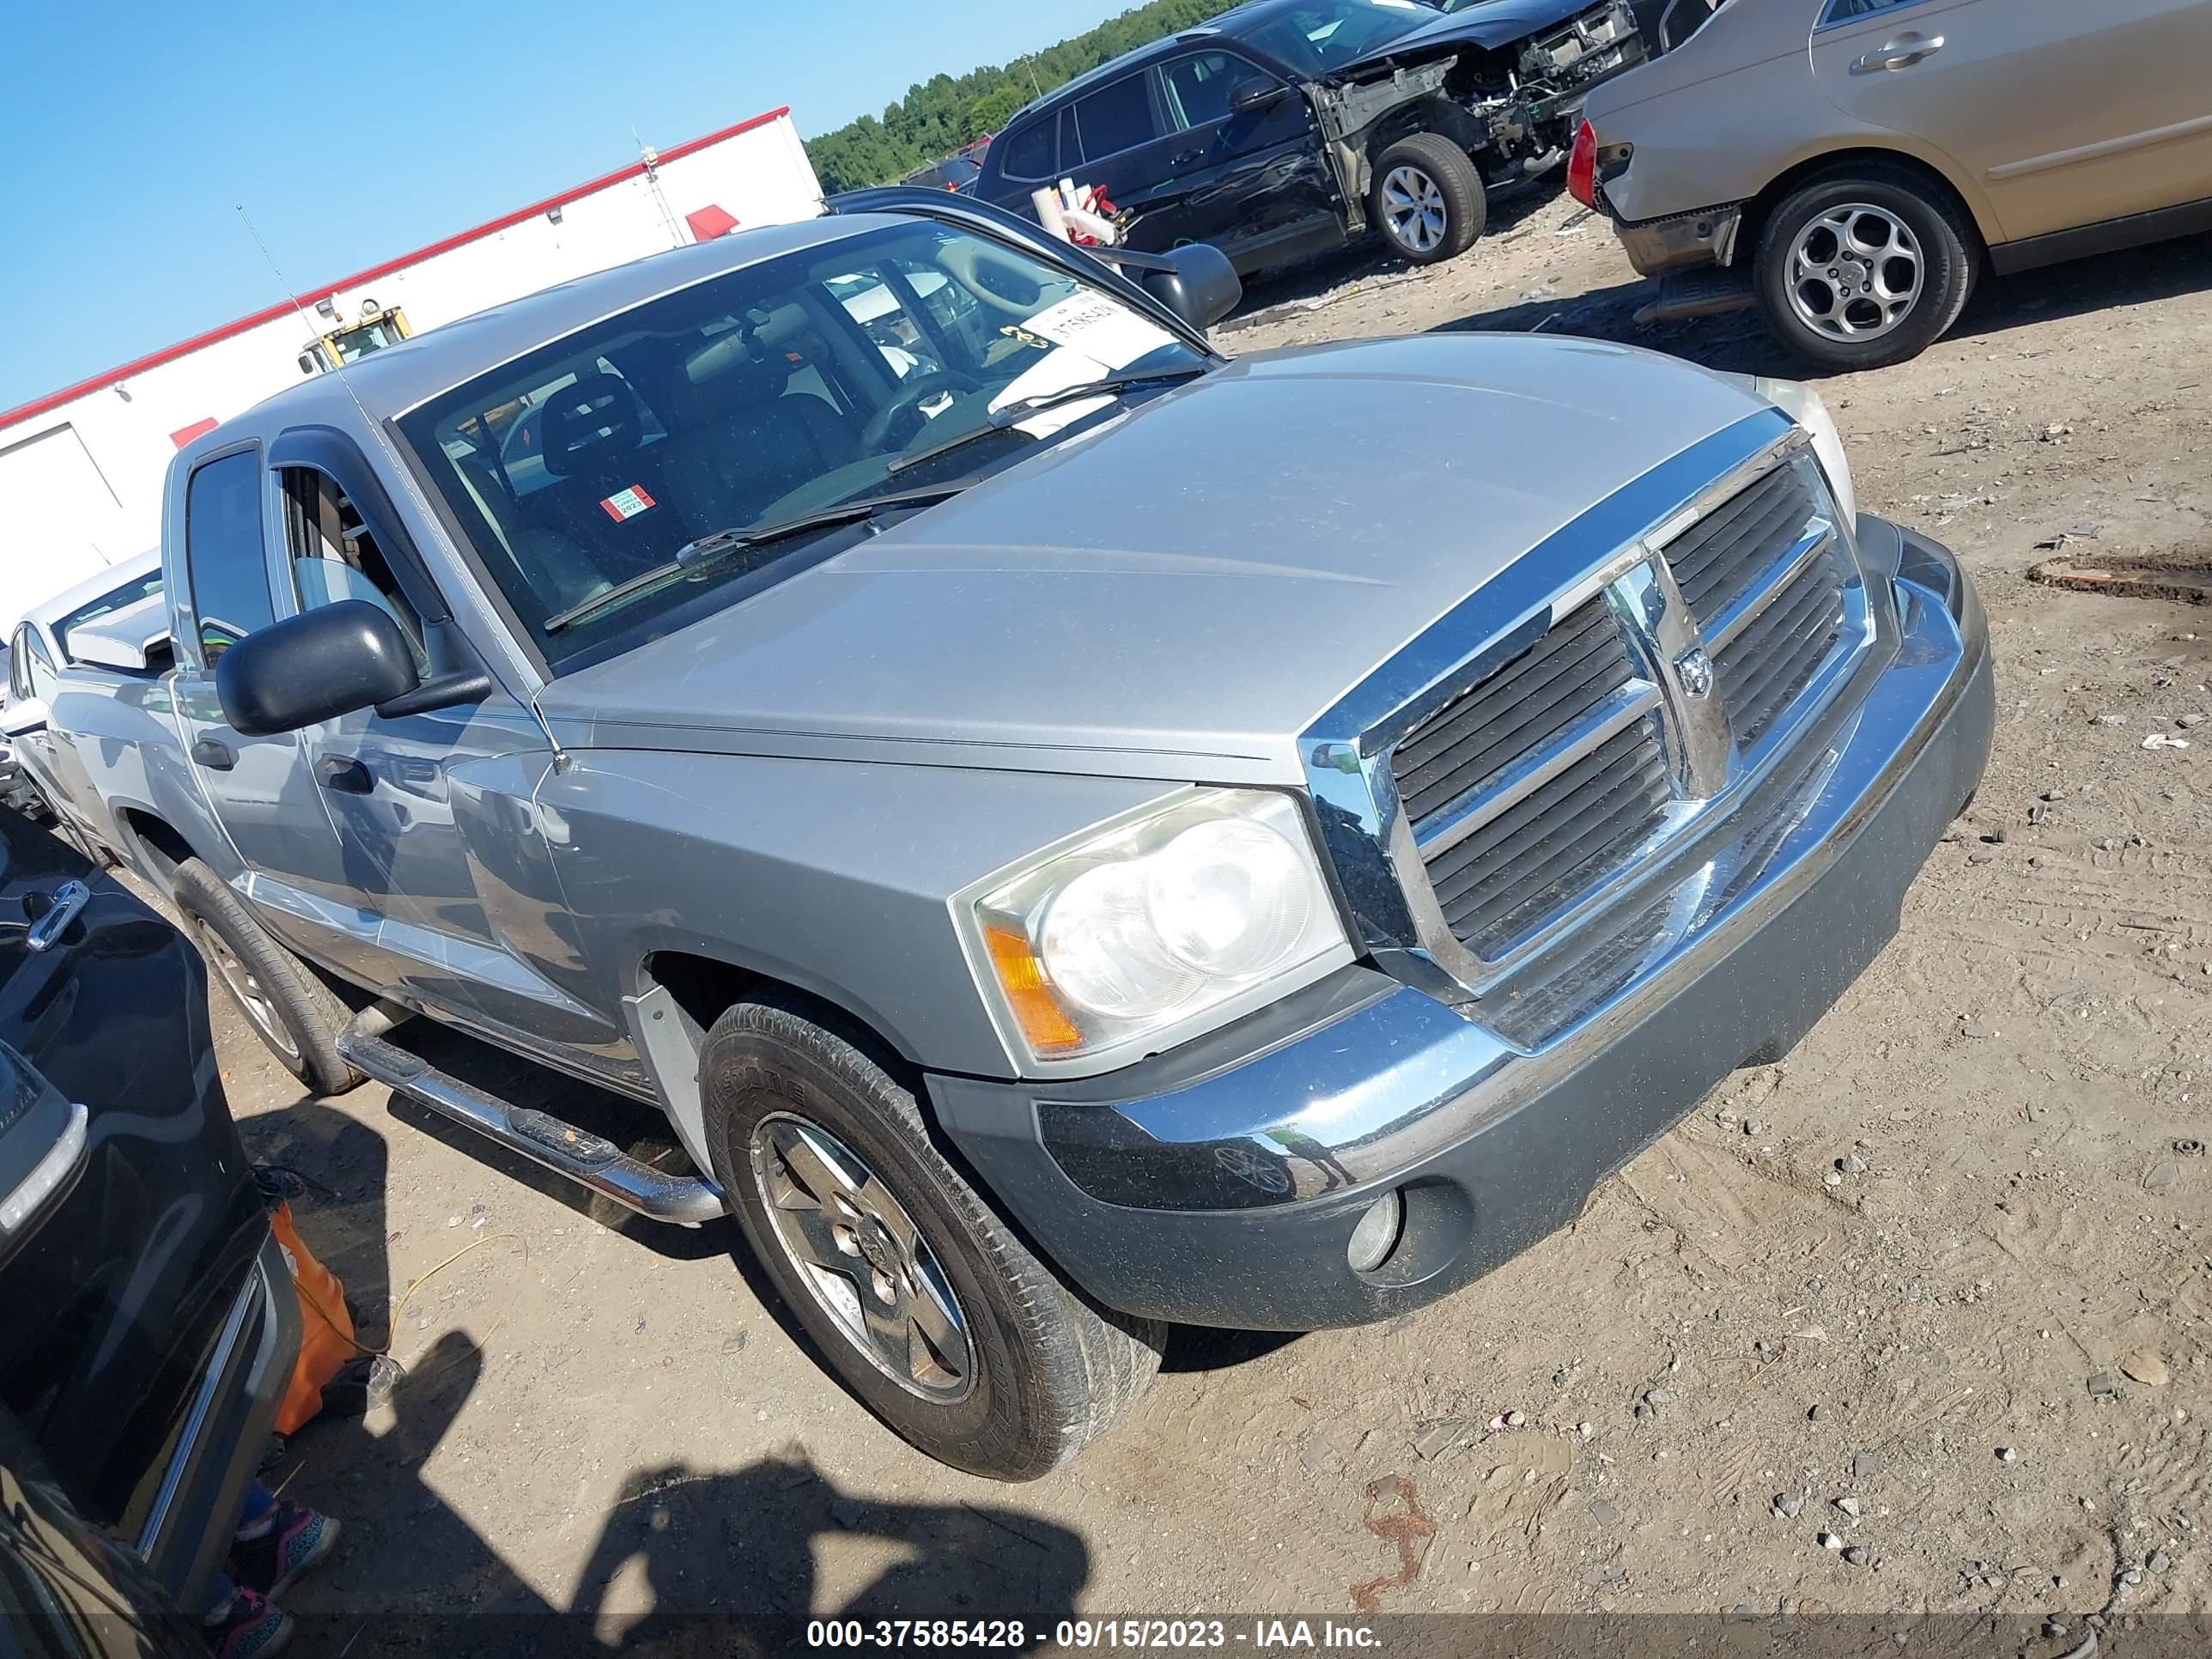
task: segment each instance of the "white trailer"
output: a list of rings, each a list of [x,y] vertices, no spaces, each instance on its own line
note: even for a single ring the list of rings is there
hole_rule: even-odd
[[[237,319],[0,415],[0,638],[40,600],[157,541],[162,482],[169,457],[195,436],[301,378],[419,331],[576,276],[747,226],[811,218],[820,211],[821,190],[786,107],[688,142],[334,283],[323,283]]]

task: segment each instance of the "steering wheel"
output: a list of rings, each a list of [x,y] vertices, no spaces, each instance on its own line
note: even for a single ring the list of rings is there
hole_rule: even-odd
[[[894,426],[904,420],[913,420],[917,432],[922,421],[921,405],[936,398],[951,393],[975,393],[981,391],[981,383],[971,375],[956,370],[938,370],[924,374],[909,381],[903,382],[893,398],[867,421],[860,437],[864,452],[881,453]],[[915,434],[908,433],[902,435],[901,447]]]
[[[1036,266],[978,238],[964,238],[945,244],[938,254],[941,264],[983,304],[1021,323],[1036,313],[1044,286]]]

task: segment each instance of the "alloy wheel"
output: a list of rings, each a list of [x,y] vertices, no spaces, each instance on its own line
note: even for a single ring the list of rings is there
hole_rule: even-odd
[[[1876,340],[1893,332],[1913,313],[1927,287],[1927,263],[1917,237],[1903,220],[1888,210],[1864,204],[1848,204],[1823,211],[1800,231],[1791,248],[1788,284],[1793,308],[1802,323],[1829,339],[1856,343]]]
[[[750,1167],[776,1241],[807,1289],[849,1344],[902,1388],[934,1403],[951,1404],[965,1397],[973,1389],[975,1362],[965,1316],[944,1271],[908,1212],[862,1158],[819,1125],[793,1115],[777,1113],[761,1120],[750,1139]]]
[[[274,1004],[255,975],[213,927],[201,921],[196,928],[204,953],[258,1032],[283,1056],[296,1061],[301,1056],[300,1048]]]
[[[1389,235],[1401,248],[1411,253],[1427,253],[1443,242],[1447,228],[1447,210],[1443,192],[1432,177],[1417,165],[1401,164],[1386,174],[1380,197]]]

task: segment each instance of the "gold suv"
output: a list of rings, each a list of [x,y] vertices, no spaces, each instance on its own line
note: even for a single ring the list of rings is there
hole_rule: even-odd
[[[1716,313],[1756,303],[1785,345],[1831,369],[1870,368],[1917,356],[1955,323],[1984,264],[1998,274],[2212,228],[2212,0],[1674,0],[1662,29],[1662,55],[1591,92],[1569,178],[1577,198],[1609,213],[1636,268],[1663,283],[1647,319]]]

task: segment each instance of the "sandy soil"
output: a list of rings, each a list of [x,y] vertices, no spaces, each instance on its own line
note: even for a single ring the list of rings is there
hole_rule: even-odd
[[[303,1431],[277,1466],[297,1494],[345,1516],[349,1541],[330,1572],[290,1594],[316,1647],[483,1644],[534,1625],[452,1621],[459,1613],[574,1611],[608,1644],[684,1644],[687,1613],[720,1613],[714,1651],[783,1644],[809,1613],[965,1616],[1492,1611],[1991,1613],[1990,1633],[2033,1633],[2042,1615],[2205,1609],[2212,1510],[2208,1376],[2212,872],[2203,801],[2212,730],[2212,612],[2172,604],[2060,593],[2023,580],[2057,532],[2094,528],[2075,553],[2207,550],[2212,304],[2202,241],[1990,286],[1953,337],[1912,366],[1826,385],[1853,450],[1863,505],[1931,528],[1964,554],[1993,615],[2001,706],[1996,758],[1977,804],[1929,864],[1892,947],[1784,1064],[1745,1073],[1596,1194],[1579,1222],[1467,1292],[1388,1328],[1277,1340],[1182,1331],[1147,1397],[1075,1466],[1034,1486],[994,1487],[912,1454],[827,1381],[714,1233],[605,1226],[568,1198],[487,1166],[376,1088],[308,1103],[222,1008],[229,1088],[258,1158],[293,1166],[337,1194],[301,1200],[301,1223],[374,1315],[404,1297],[389,1340],[410,1373],[392,1407]],[[1346,262],[1256,290],[1226,349],[1431,329],[1541,327],[1643,343],[1733,369],[1791,373],[1747,318],[1639,331],[1630,318],[1645,295],[1604,228],[1556,199],[1511,213],[1470,257],[1423,276]]]

